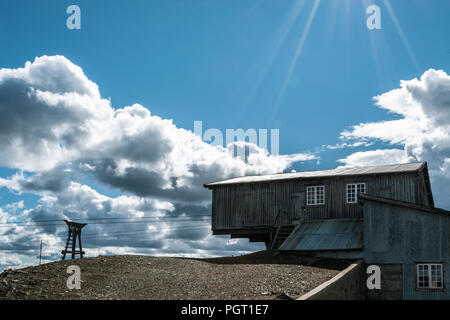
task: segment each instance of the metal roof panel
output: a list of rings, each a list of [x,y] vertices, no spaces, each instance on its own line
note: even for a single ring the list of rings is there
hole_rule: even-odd
[[[279,248],[280,251],[307,251],[330,250],[342,250],[361,249],[363,246],[363,221],[360,219],[331,219],[327,220],[306,221],[297,226],[283,244]]]
[[[245,176],[212,183],[204,185],[206,187],[210,187],[220,185],[262,182],[266,182],[291,179],[301,179],[340,176],[356,175],[379,174],[409,172],[418,171],[426,163],[422,162],[415,163],[411,163],[387,165],[378,166],[360,167],[349,168],[345,167],[340,167],[335,169],[329,170],[311,171],[290,173],[254,176]]]

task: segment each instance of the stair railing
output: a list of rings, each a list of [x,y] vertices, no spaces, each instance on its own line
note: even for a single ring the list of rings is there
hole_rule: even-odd
[[[280,229],[280,225],[278,228],[277,226],[277,230],[275,235],[276,236],[272,238],[272,231],[270,232],[271,238],[271,244],[270,251],[272,251],[273,247],[277,237],[278,233]],[[279,217],[282,212],[288,212],[280,209],[279,208],[278,213],[271,227],[272,230],[276,225]]]
[[[270,251],[272,251],[276,240],[279,232],[280,231],[280,227],[281,226],[277,227],[277,231],[274,238],[273,239],[271,244]]]

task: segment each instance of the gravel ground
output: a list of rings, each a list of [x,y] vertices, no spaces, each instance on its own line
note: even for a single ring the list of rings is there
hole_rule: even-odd
[[[275,299],[283,292],[294,298],[298,297],[331,278],[347,266],[347,263],[334,260],[318,260],[296,256],[270,255],[260,252],[251,255],[232,257],[205,259],[194,259],[129,255],[115,256],[102,256],[72,261],[62,261],[16,270],[7,270],[0,274],[0,299],[202,299]],[[67,267],[74,264],[81,268],[81,289],[68,290],[65,282],[69,276],[66,272]]]

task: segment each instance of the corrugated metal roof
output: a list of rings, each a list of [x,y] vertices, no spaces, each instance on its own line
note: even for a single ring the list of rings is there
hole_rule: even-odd
[[[344,250],[361,249],[363,246],[363,221],[359,219],[331,219],[327,220],[320,220],[304,222],[297,226],[283,244],[279,248],[280,251],[308,251],[331,250]]]
[[[426,164],[423,162],[419,162],[413,163],[387,165],[378,166],[356,167],[352,168],[346,167],[342,167],[330,170],[313,171],[279,174],[255,176],[248,176],[230,179],[222,181],[206,184],[205,187],[209,187],[218,185],[233,184],[260,182],[274,181],[278,180],[310,178],[339,176],[356,175],[379,174],[388,173],[411,172],[419,169]]]

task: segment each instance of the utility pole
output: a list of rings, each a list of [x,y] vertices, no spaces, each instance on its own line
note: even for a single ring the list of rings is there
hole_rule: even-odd
[[[39,265],[41,265],[42,251],[42,239],[40,242],[40,254],[39,261]]]

